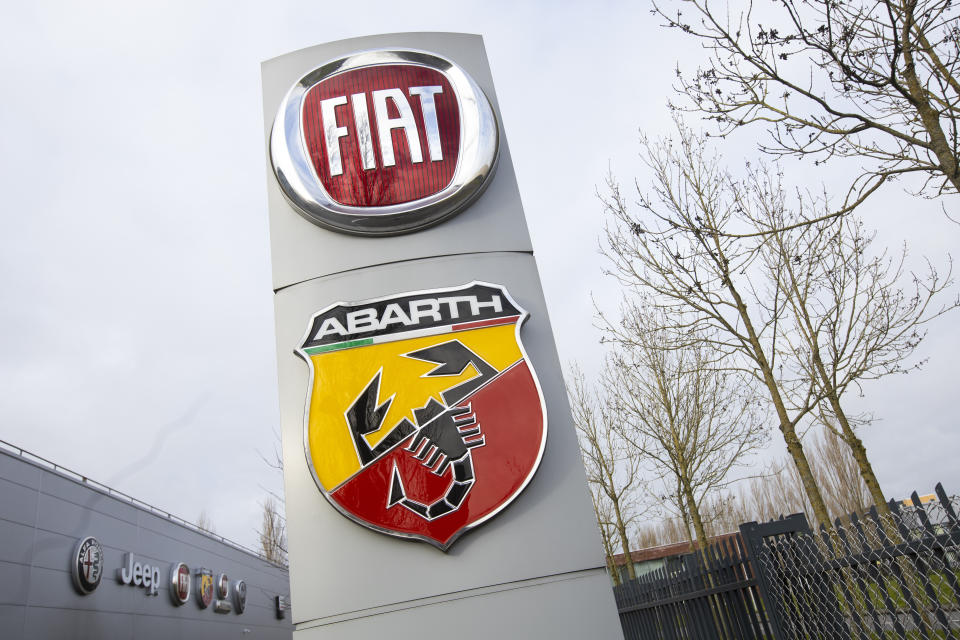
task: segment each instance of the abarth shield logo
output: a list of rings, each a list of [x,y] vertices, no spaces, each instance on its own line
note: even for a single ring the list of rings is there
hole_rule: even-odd
[[[197,602],[201,609],[207,609],[213,600],[214,594],[214,580],[212,570],[201,568],[196,571]]]
[[[525,488],[539,465],[546,437],[546,416],[539,383],[519,339],[520,327],[528,314],[513,301],[503,286],[485,283],[474,283],[457,288],[407,293],[381,299],[333,305],[314,315],[297,353],[308,362],[312,374],[305,419],[305,445],[308,463],[323,494],[341,513],[364,526],[396,536],[419,539],[445,550],[464,532],[496,515]]]
[[[404,233],[426,228],[462,211],[480,195],[492,175],[498,157],[499,129],[492,106],[477,83],[456,63],[437,54],[407,49],[383,49],[358,52],[324,64],[302,77],[285,96],[274,122],[270,143],[270,159],[282,193],[297,212],[315,224],[340,232],[374,236]]]

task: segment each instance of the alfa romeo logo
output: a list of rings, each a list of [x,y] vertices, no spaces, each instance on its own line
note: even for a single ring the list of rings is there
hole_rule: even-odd
[[[528,316],[499,284],[474,283],[456,288],[399,294],[386,298],[333,305],[315,314],[298,351],[312,371],[305,437],[308,461],[320,490],[341,513],[367,527],[393,535],[424,540],[445,550],[464,532],[496,515],[522,491],[538,467],[546,437],[545,412],[539,383],[519,339],[520,326]]]
[[[274,122],[270,144],[271,163],[283,194],[295,209],[313,223],[338,231],[363,235],[388,235],[418,230],[444,220],[468,206],[484,189],[498,159],[499,132],[493,109],[480,87],[459,65],[437,54],[412,50],[386,49],[360,52],[326,63],[302,77],[286,95]]]
[[[104,558],[102,547],[95,537],[85,537],[78,541],[72,554],[71,571],[74,586],[83,596],[92,592],[100,585],[103,572]]]

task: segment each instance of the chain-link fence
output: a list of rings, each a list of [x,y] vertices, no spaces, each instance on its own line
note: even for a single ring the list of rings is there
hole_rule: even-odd
[[[957,516],[960,499],[949,497],[938,483],[934,500],[922,502],[915,492],[909,505],[893,502],[881,513],[875,508],[813,531],[803,513],[762,524],[750,523],[740,526],[740,536],[676,558],[664,568],[614,588],[625,637],[629,640],[746,640],[752,638],[768,640],[920,640],[960,639],[960,523]]]
[[[759,577],[761,591],[775,636],[784,639],[920,639],[960,638],[960,525],[956,514],[957,499],[948,497],[938,484],[936,500],[923,504],[915,492],[910,506],[889,502],[889,512],[872,509],[861,517],[854,515],[813,531],[802,514],[780,521],[778,528],[752,523],[740,527]]]

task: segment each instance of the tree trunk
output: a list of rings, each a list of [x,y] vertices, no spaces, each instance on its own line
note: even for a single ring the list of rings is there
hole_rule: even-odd
[[[911,100],[915,107],[925,130],[929,137],[929,147],[939,161],[941,170],[957,191],[960,192],[960,165],[941,126],[937,110],[932,107],[917,76],[911,38],[911,32],[915,25],[913,13],[913,3],[907,2],[904,9],[905,17],[901,37],[901,45],[904,57],[903,77],[906,81]]]
[[[635,570],[630,553],[629,540],[627,535],[626,526],[622,518],[619,502],[619,499],[615,499],[611,497],[613,504],[616,520],[616,527],[621,540],[621,547],[626,560],[625,565],[627,569],[628,578],[632,580],[636,578]]]
[[[817,335],[811,322],[805,305],[799,296],[794,279],[793,290],[796,302],[800,307],[800,314],[804,322],[815,370],[820,379],[833,413],[841,428],[842,438],[851,450],[859,470],[877,509],[882,514],[886,516],[889,510],[881,488],[870,463],[864,446],[850,424],[841,405],[834,381],[828,373],[821,357]]]
[[[614,561],[613,549],[610,538],[605,526],[601,525],[600,528],[602,542],[604,549],[608,570],[612,578],[614,585],[620,585],[622,581],[620,577],[619,571]]]
[[[692,490],[686,478],[682,478],[681,482],[683,489],[684,497],[687,503],[687,508],[696,534],[697,542],[697,546],[702,550],[706,548],[707,542],[707,538],[700,513]]]
[[[754,359],[761,370],[764,382],[769,392],[779,420],[779,426],[787,446],[788,451],[796,466],[804,488],[814,512],[814,516],[819,523],[829,527],[830,521],[826,506],[794,426],[788,415],[775,378],[756,333],[745,305],[728,274],[726,274],[727,287],[734,299],[738,313],[747,332]]]
[[[832,410],[841,428],[842,438],[850,449],[859,469],[860,474],[867,487],[874,504],[880,513],[885,515],[890,511],[885,498],[867,455],[865,447],[849,423],[837,397],[835,391],[831,390],[828,397]]]

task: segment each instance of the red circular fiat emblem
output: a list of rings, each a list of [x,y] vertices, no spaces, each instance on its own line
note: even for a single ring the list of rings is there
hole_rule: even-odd
[[[433,225],[463,210],[479,196],[492,174],[497,159],[499,136],[495,114],[483,91],[461,67],[439,55],[420,51],[386,49],[356,53],[320,66],[300,79],[284,98],[272,129],[270,154],[274,171],[283,194],[298,213],[315,223],[337,231],[363,235],[388,235],[414,231]]]
[[[170,592],[172,601],[178,606],[186,603],[190,599],[192,579],[189,567],[185,564],[181,562],[175,564],[171,567],[170,578]]]

